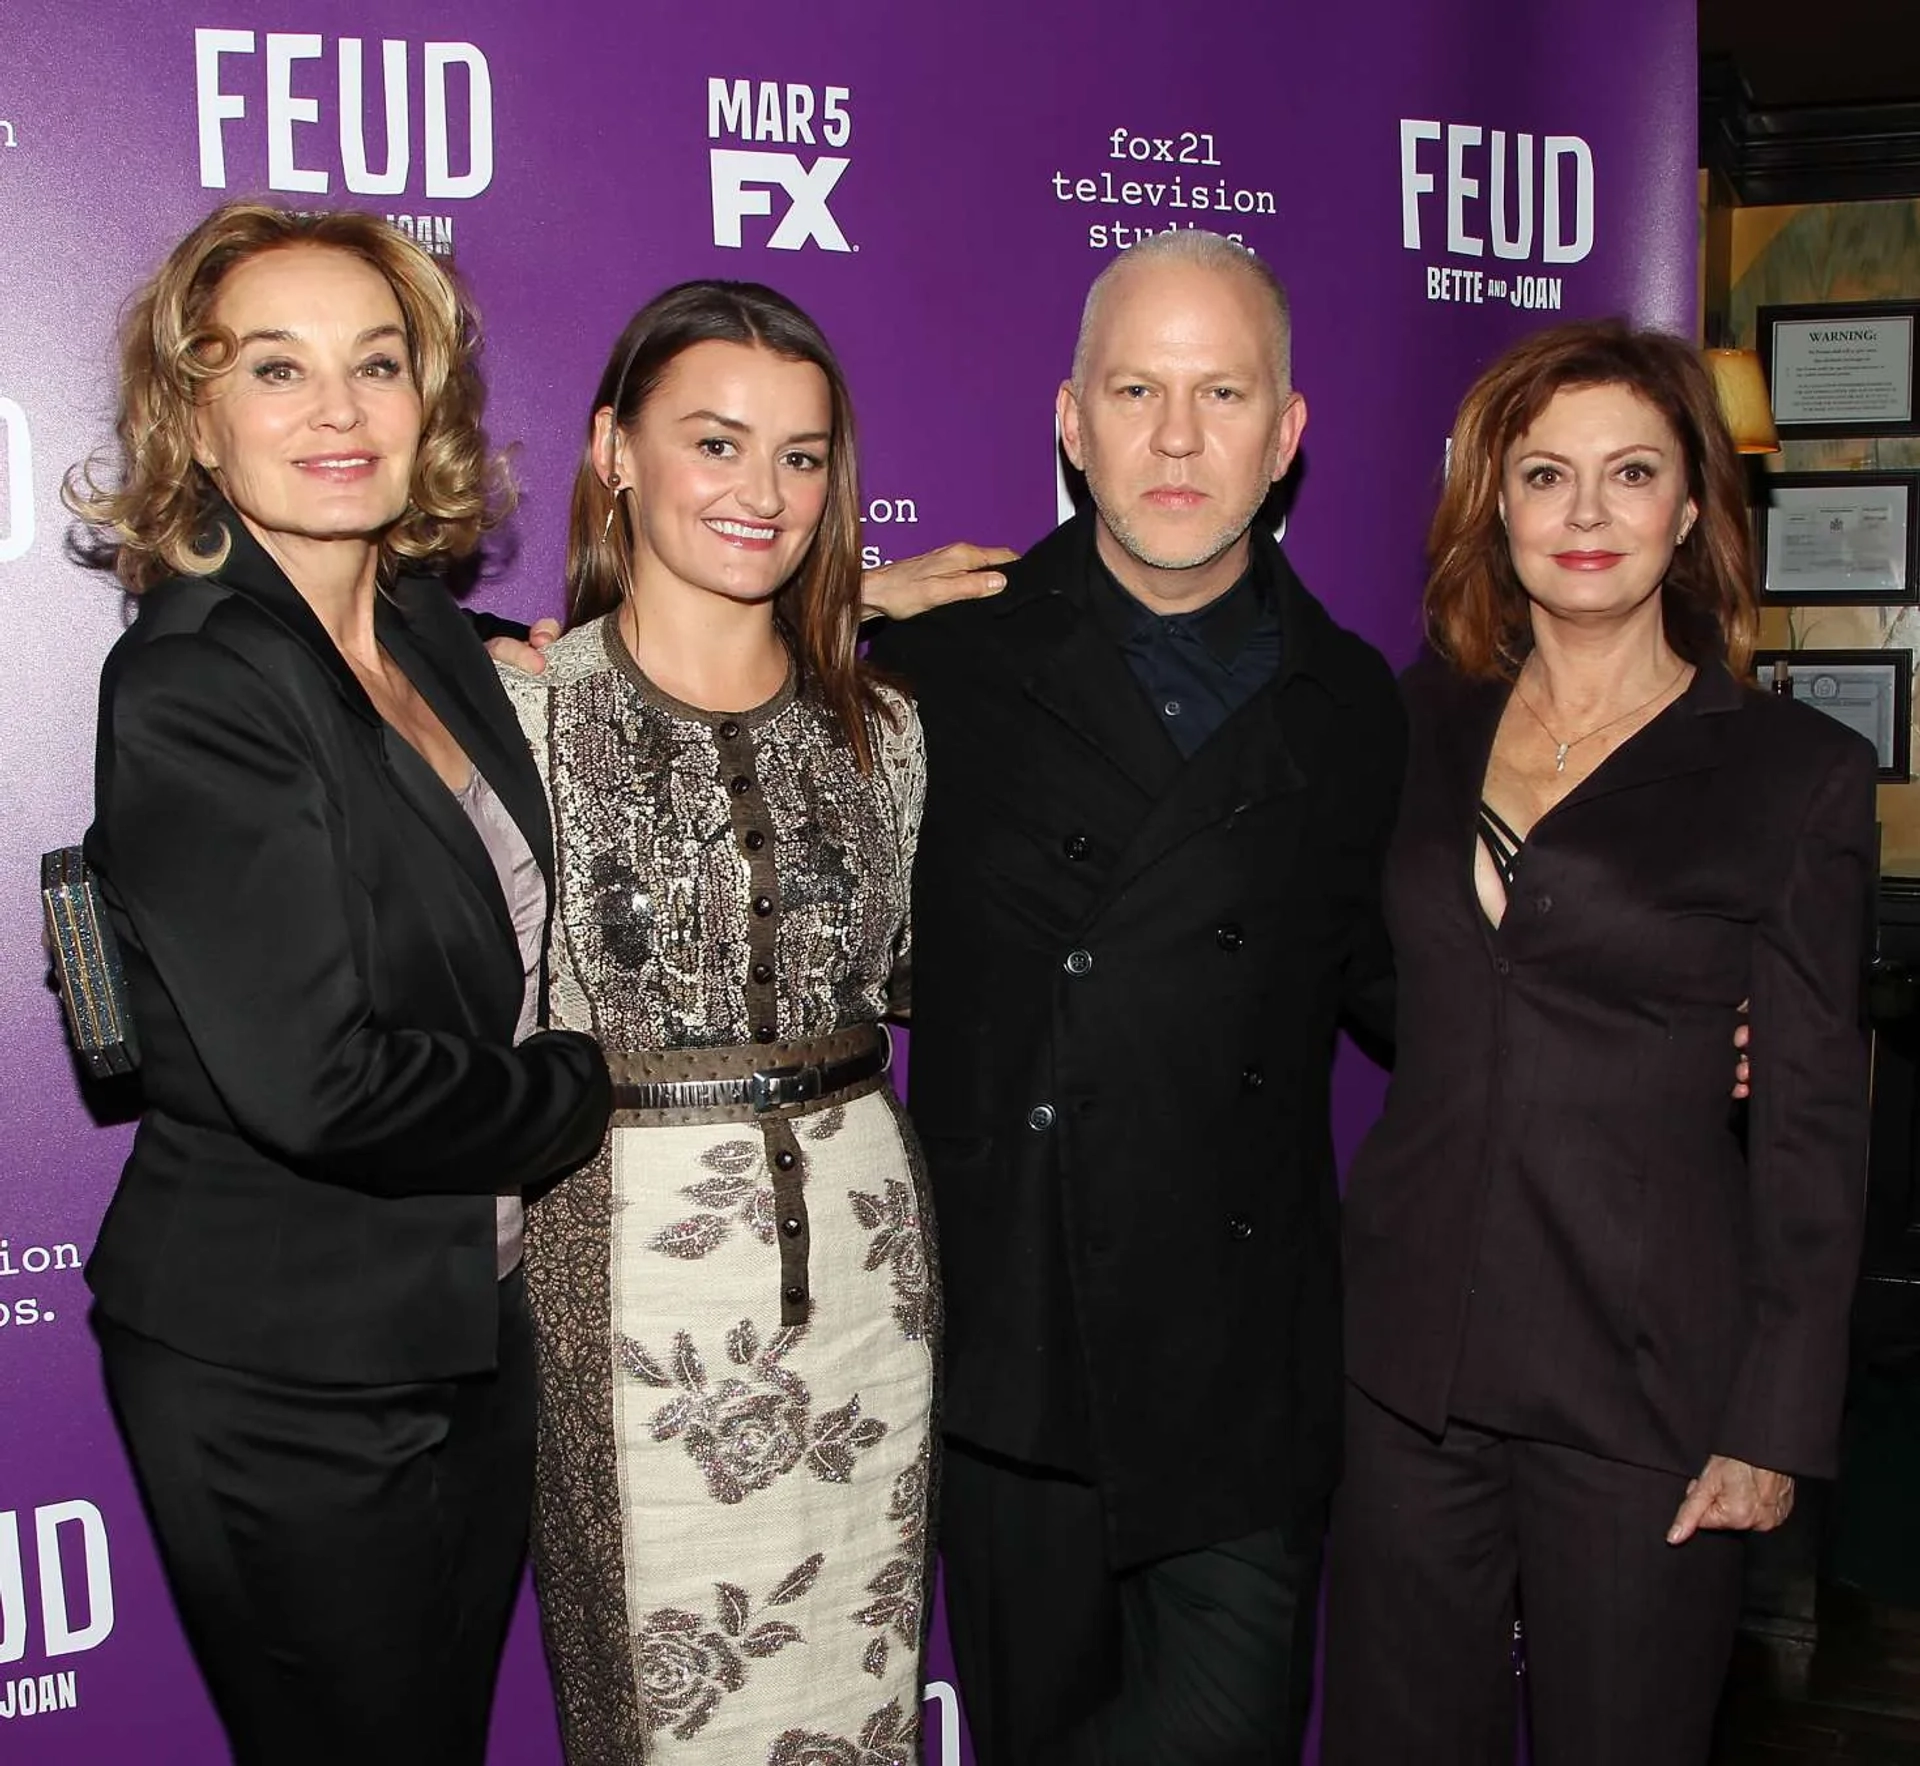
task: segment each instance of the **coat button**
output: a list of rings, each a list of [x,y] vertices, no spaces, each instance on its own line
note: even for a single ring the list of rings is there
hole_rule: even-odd
[[[1230,1236],[1237,1240],[1246,1241],[1254,1235],[1254,1227],[1251,1222],[1241,1217],[1229,1217],[1226,1224]]]
[[[1081,861],[1087,857],[1090,849],[1090,843],[1086,835],[1077,833],[1067,836],[1062,843],[1062,848],[1065,855],[1070,861]]]
[[[726,720],[719,725],[717,733],[724,740],[730,741],[738,737],[740,733],[740,726],[736,720]]]
[[[758,829],[748,829],[743,838],[743,844],[748,852],[759,852],[765,846],[766,838],[763,832]]]
[[[801,1233],[803,1224],[799,1216],[789,1215],[782,1218],[779,1223],[779,1230],[787,1238],[797,1238]]]
[[[1550,895],[1543,894],[1535,898],[1534,904],[1536,912],[1543,917],[1552,911],[1553,901]]]
[[[1245,941],[1243,931],[1239,924],[1230,922],[1218,927],[1215,934],[1216,943],[1221,950],[1231,952],[1240,949]]]
[[[752,788],[753,780],[749,775],[739,774],[731,778],[729,782],[729,790],[735,795],[743,795]]]
[[[757,984],[765,985],[773,980],[773,970],[771,965],[765,962],[757,962],[752,965],[750,973],[753,981]]]
[[[1250,1092],[1258,1091],[1264,1086],[1264,1074],[1261,1068],[1250,1065],[1243,1069],[1241,1080],[1243,1089]]]
[[[1069,953],[1064,962],[1064,968],[1070,975],[1081,976],[1089,972],[1093,965],[1094,960],[1091,953],[1083,949],[1075,949]]]
[[[1493,967],[1498,975],[1505,976],[1510,973],[1511,965],[1509,960],[1503,956],[1495,958]]]
[[[763,894],[755,897],[751,905],[753,914],[757,917],[764,918],[772,914],[774,905],[771,897]]]
[[[803,1284],[789,1284],[783,1291],[783,1298],[787,1303],[797,1305],[807,1300],[807,1290]]]
[[[1040,1103],[1033,1107],[1028,1114],[1027,1121],[1029,1128],[1037,1132],[1043,1132],[1053,1125],[1056,1115],[1054,1107],[1047,1103]]]
[[[775,1154],[774,1163],[777,1169],[784,1171],[792,1169],[796,1162],[796,1155],[792,1150],[782,1149]]]

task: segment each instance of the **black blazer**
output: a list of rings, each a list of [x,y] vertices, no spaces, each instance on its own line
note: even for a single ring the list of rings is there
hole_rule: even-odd
[[[149,592],[102,674],[94,823],[85,843],[121,943],[141,1050],[145,1115],[86,1272],[102,1311],[119,1323],[202,1359],[293,1379],[375,1382],[445,1378],[492,1366],[496,1333],[494,1196],[577,1164],[597,1147],[609,1106],[605,1065],[589,1038],[548,1032],[511,1047],[523,992],[522,966],[504,899],[486,850],[458,802],[420,756],[382,721],[314,614],[237,517],[222,511],[232,550],[214,577],[171,581]],[[378,603],[378,636],[505,803],[551,878],[552,839],[539,778],[489,659],[441,584],[411,578]]]
[[[915,691],[928,747],[929,788],[916,865],[911,1106],[933,1173],[947,1305],[945,1425],[977,1446],[1097,1477],[1105,1493],[1115,1558],[1124,1563],[1239,1536],[1319,1501],[1333,1476],[1338,1393],[1337,1209],[1328,1098],[1336,1018],[1357,1007],[1384,1029],[1390,977],[1376,889],[1404,754],[1397,689],[1381,657],[1326,616],[1264,532],[1254,539],[1278,592],[1284,640],[1280,673],[1185,762],[1086,601],[1094,527],[1082,516],[1012,565],[1005,593],[884,629],[873,654]]]
[[[1874,761],[1867,743],[1812,709],[1743,688],[1713,667],[1536,825],[1523,851],[1501,929],[1486,922],[1472,884],[1474,816],[1507,687],[1466,681],[1432,663],[1407,676],[1412,758],[1385,889],[1399,972],[1397,1063],[1385,1111],[1350,1173],[1345,1225],[1348,1371],[1379,1402],[1432,1431],[1454,1410],[1504,1429],[1691,1476],[1714,1451],[1799,1475],[1833,1472],[1865,1178],[1868,1068],[1859,1004],[1874,867]],[[1729,1103],[1736,1008],[1751,998],[1753,1101],[1745,1116]]]

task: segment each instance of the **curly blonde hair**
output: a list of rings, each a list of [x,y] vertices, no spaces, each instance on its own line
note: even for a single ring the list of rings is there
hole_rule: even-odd
[[[405,510],[379,540],[381,576],[390,577],[402,563],[437,565],[468,555],[511,506],[511,486],[481,427],[485,391],[478,372],[479,329],[475,312],[455,278],[416,242],[375,216],[349,211],[291,213],[257,201],[236,201],[214,210],[177,245],[128,308],[121,324],[116,443],[69,472],[62,491],[67,506],[98,533],[123,587],[134,594],[176,575],[204,575],[218,569],[227,551],[223,535],[208,532],[219,489],[193,456],[194,412],[206,386],[230,367],[239,345],[231,331],[210,319],[219,289],[234,268],[262,254],[305,245],[341,251],[371,266],[390,286],[404,316],[410,367],[421,398],[422,426]]]

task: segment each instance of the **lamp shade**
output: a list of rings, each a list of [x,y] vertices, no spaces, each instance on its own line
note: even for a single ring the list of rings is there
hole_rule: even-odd
[[[1738,451],[1743,454],[1769,454],[1781,451],[1772,415],[1768,391],[1756,351],[1714,347],[1703,352],[1715,385],[1719,406]]]

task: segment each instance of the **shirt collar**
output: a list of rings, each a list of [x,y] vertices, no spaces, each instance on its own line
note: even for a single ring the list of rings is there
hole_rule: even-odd
[[[1276,619],[1274,587],[1262,565],[1261,548],[1252,548],[1247,569],[1225,593],[1195,611],[1163,615],[1154,612],[1120,584],[1094,548],[1090,552],[1091,608],[1104,631],[1116,644],[1147,641],[1182,630],[1201,641],[1215,660],[1224,666],[1233,663],[1257,628]]]

